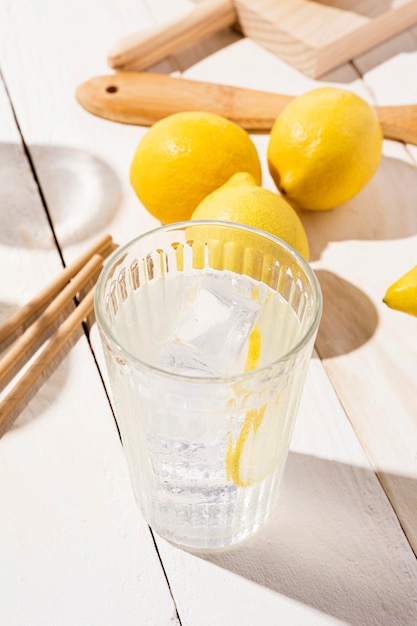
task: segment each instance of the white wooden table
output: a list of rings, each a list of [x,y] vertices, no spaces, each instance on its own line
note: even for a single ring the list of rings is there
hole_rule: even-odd
[[[13,425],[0,440],[0,626],[259,626],[333,624],[416,626],[417,618],[417,319],[388,309],[381,301],[387,287],[417,263],[417,147],[385,140],[383,161],[374,179],[354,200],[330,213],[302,215],[325,298],[324,315],[293,439],[280,502],[271,521],[252,541],[232,551],[203,558],[178,550],[151,533],[135,506],[122,449],[99,369],[103,366],[96,327],[90,333],[91,346],[82,332],[20,413]],[[128,170],[135,147],[146,129],[112,123],[88,114],[74,100],[76,86],[95,75],[110,73],[105,57],[113,43],[126,34],[181,15],[193,5],[185,0],[19,0],[0,0],[0,323],[63,269],[84,250],[99,235],[109,231],[119,244],[157,225],[154,219],[140,206],[128,182]],[[417,26],[315,82],[252,42],[227,30],[160,63],[153,71],[252,88],[297,94],[322,83],[341,85],[377,104],[417,103],[417,31]],[[274,188],[266,167],[267,134],[252,135],[264,165],[264,187]]]

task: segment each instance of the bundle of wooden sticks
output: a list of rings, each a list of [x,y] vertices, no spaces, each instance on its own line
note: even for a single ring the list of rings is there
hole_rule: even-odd
[[[80,293],[97,275],[103,265],[105,258],[115,247],[111,235],[104,235],[91,247],[71,264],[66,267],[56,278],[30,301],[12,315],[0,328],[0,348],[25,325],[30,324],[13,342],[0,361],[0,383],[2,387],[9,382],[9,377],[25,360],[32,346],[36,346],[51,326],[63,312],[73,301],[73,307],[70,313],[51,335],[38,355],[22,375],[16,376],[17,381],[0,401],[0,426],[4,423],[11,413],[19,404],[34,384],[92,311],[94,304],[94,285],[81,300]]]

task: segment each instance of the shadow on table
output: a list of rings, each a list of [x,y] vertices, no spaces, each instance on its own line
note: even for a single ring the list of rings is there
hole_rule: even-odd
[[[55,233],[63,247],[69,246],[95,236],[97,232],[102,232],[112,220],[121,203],[121,187],[119,179],[111,167],[97,156],[75,148],[63,146],[34,145],[29,147],[30,156]],[[29,211],[27,206],[42,200],[36,180],[28,175],[29,166],[20,144],[0,144],[0,172],[1,176],[0,195],[0,244],[18,247],[22,245],[22,240],[26,242],[26,247],[30,247],[32,238],[41,247],[44,242],[50,247],[51,233],[47,221],[40,223],[38,210]],[[14,229],[10,225],[10,214],[18,215],[21,222],[21,229],[16,229],[17,219],[13,221]]]
[[[379,45],[372,48],[358,57],[353,62],[359,69],[362,74],[367,73],[380,66],[391,61],[395,61],[395,57],[416,53],[417,49],[417,32],[411,19],[409,25],[414,28],[400,32],[392,37],[383,41]],[[395,77],[391,71],[392,78],[390,81],[390,92],[395,94]],[[379,102],[382,106],[385,102]],[[391,6],[395,2],[390,2]]]
[[[242,35],[237,28],[232,27],[224,29],[213,35],[205,37],[201,42],[190,44],[180,48],[167,59],[150,68],[151,71],[162,73],[169,73],[173,71],[179,71],[183,72],[192,67],[206,58],[237,42],[242,39]]]
[[[307,233],[310,245],[310,256],[312,261],[319,259],[324,249],[332,242],[352,240],[362,241],[396,240],[417,234],[417,212],[415,208],[415,199],[417,195],[417,177],[415,167],[396,159],[384,157],[374,177],[362,191],[350,201],[329,211],[303,211],[299,214]]]
[[[389,10],[392,3],[391,0],[381,0],[377,3],[352,3],[351,0],[338,0],[337,4],[337,9],[346,11],[353,14],[363,15],[371,19],[375,18]],[[318,0],[318,3],[326,5],[335,3],[329,3],[329,0]]]
[[[323,296],[323,312],[315,344],[321,359],[330,358],[349,353],[359,348],[371,339],[378,325],[379,317],[375,306],[370,298],[356,286],[333,273],[326,270],[316,270],[315,272],[319,280]]]
[[[376,487],[377,480],[372,472],[366,469],[297,453],[290,453],[279,503],[267,525],[252,539],[230,551],[205,557],[210,562],[302,603],[354,625],[378,626],[385,624],[415,625],[417,616],[415,562],[389,502]],[[417,481],[403,476],[397,476],[404,493],[417,504]]]

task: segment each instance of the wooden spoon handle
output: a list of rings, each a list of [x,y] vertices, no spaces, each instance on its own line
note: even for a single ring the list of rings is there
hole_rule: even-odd
[[[228,86],[191,80],[176,78],[161,74],[132,72],[118,72],[113,75],[96,77],[80,85],[76,92],[77,101],[89,112],[113,121],[129,124],[148,126],[169,115],[178,112],[196,110],[213,112],[228,117],[245,128],[265,130],[270,129],[277,115],[292,98],[287,96]]]
[[[194,110],[207,111],[219,114],[230,119],[248,130],[260,130],[269,131],[278,115],[293,98],[292,96],[178,78],[158,74],[131,72],[120,72],[113,75],[94,78],[79,86],[76,93],[77,100],[88,111],[100,117],[127,124],[148,126],[169,115],[177,112]],[[385,137],[417,145],[417,105],[405,105],[403,106],[375,107]]]
[[[126,70],[140,70],[150,67],[186,45],[197,41],[222,29],[232,25],[238,18],[232,0],[205,0],[186,15],[170,23],[143,32],[139,32],[126,37],[116,43],[110,52],[108,58],[108,63],[113,69]]]

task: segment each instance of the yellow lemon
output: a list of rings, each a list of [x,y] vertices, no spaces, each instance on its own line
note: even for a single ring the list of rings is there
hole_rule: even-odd
[[[259,184],[261,180],[261,168],[257,150],[248,133],[236,124],[219,115],[199,111],[174,114],[159,121],[150,128],[140,141],[133,158],[130,170],[130,181],[139,199],[147,210],[164,224],[189,219],[195,208],[205,197],[224,183],[235,173],[242,170],[250,172]]]
[[[384,303],[391,308],[397,310],[407,313],[411,315],[417,316],[417,266],[416,266],[404,275],[389,287],[383,299]]]
[[[309,247],[306,233],[300,219],[294,209],[282,197],[275,193],[259,186],[253,176],[245,172],[240,172],[232,176],[229,181],[206,197],[198,206],[192,214],[192,220],[216,220],[234,222],[253,227],[268,232],[285,241],[289,244],[308,260],[309,256]]]
[[[295,207],[312,210],[326,210],[331,209],[351,199],[370,181],[377,169],[381,159],[383,138],[381,128],[375,112],[370,105],[354,93],[336,87],[321,87],[308,92],[294,99],[277,118],[271,131],[268,146],[268,164],[271,175],[280,191]]]

